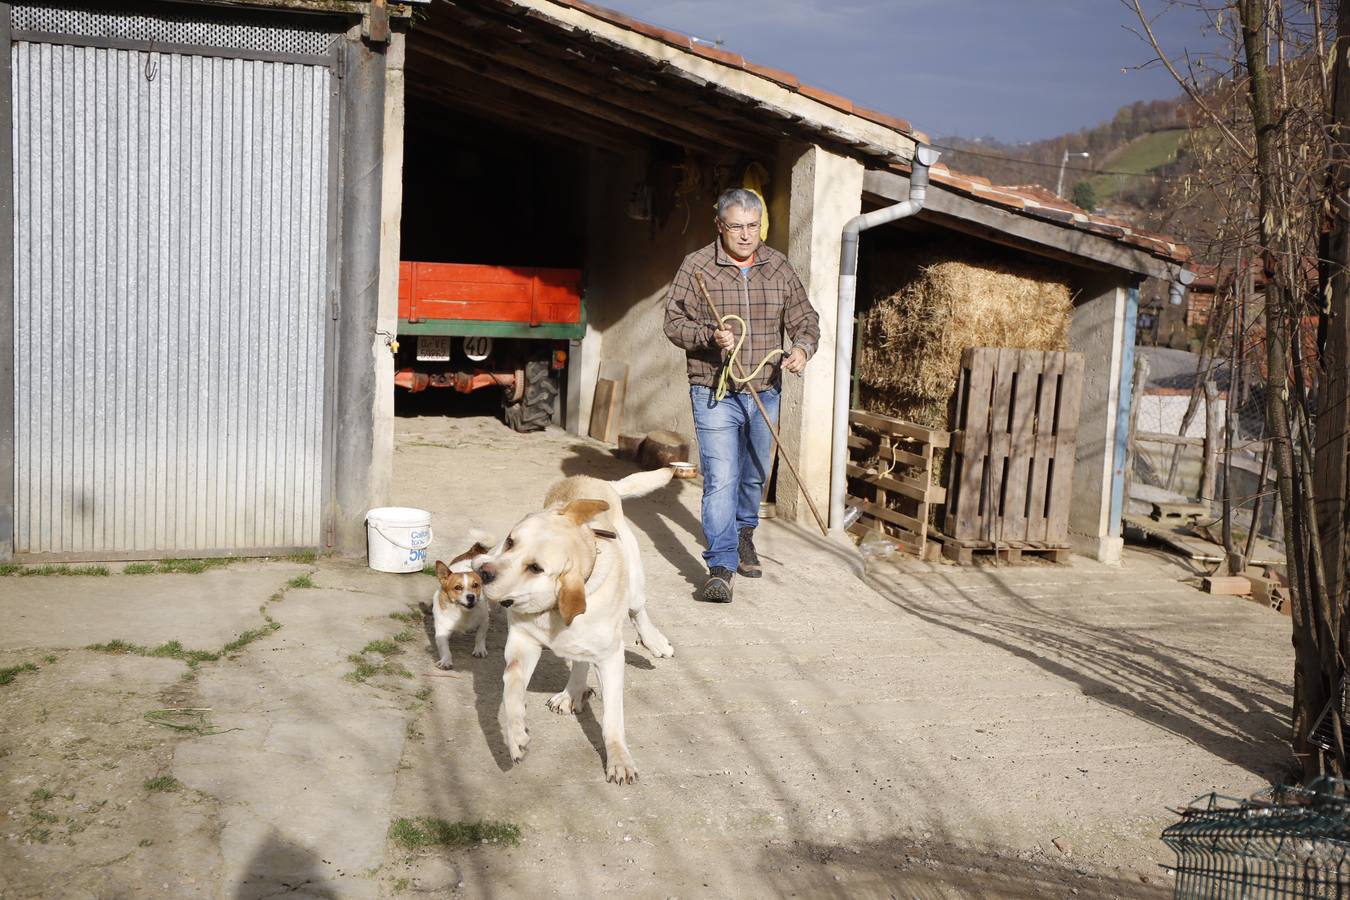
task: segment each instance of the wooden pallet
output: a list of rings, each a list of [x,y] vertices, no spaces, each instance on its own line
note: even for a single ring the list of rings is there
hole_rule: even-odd
[[[990,555],[1002,561],[1013,563],[1020,563],[1024,555],[1038,556],[1056,563],[1068,563],[1072,550],[1066,545],[1053,545],[1029,542],[994,543],[990,542],[965,542],[950,538],[944,535],[938,535],[943,556],[961,564],[972,564],[975,555]]]
[[[969,551],[997,547],[1061,554],[1068,546],[1068,522],[1084,366],[1083,354],[995,348],[975,348],[965,351],[957,387],[955,423],[948,469],[948,495],[943,522],[944,542]]]
[[[848,505],[862,505],[862,515],[849,529],[857,535],[880,534],[916,556],[927,559],[936,558],[940,549],[930,538],[932,509],[945,501],[946,490],[933,482],[935,452],[949,446],[950,436],[946,431],[928,428],[891,417],[853,409],[850,413],[851,432],[848,441],[851,459],[846,467],[849,489]]]

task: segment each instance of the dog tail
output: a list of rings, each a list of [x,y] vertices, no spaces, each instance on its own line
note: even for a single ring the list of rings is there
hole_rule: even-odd
[[[673,470],[668,467],[639,472],[614,482],[613,486],[621,498],[637,497],[650,493],[666,485],[672,480]]]

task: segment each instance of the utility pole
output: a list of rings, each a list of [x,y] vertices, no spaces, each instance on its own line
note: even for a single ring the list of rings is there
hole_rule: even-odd
[[[1076,152],[1072,153],[1065,149],[1063,155],[1059,172],[1056,191],[1056,196],[1063,200],[1063,183],[1066,164],[1070,157],[1083,158],[1089,158],[1091,153],[1085,152]]]

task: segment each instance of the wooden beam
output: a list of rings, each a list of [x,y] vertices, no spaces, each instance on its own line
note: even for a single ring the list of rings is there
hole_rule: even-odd
[[[1146,252],[1068,224],[1061,225],[1037,219],[1005,209],[991,202],[980,202],[934,181],[929,186],[925,207],[919,214],[919,218],[932,220],[941,217],[941,223],[977,236],[1025,249],[1027,243],[1045,249],[1047,255],[1065,258],[1081,266],[1092,263],[1171,281],[1176,266]],[[909,178],[892,172],[871,170],[864,175],[864,192],[893,203],[908,199]],[[1010,243],[1010,239],[1018,239],[1021,243]],[[994,235],[1005,236],[1001,242]]]
[[[408,94],[424,98],[444,107],[460,108],[485,118],[503,121],[524,131],[540,131],[574,142],[610,149],[644,150],[646,146],[645,138],[634,132],[573,111],[539,102],[532,96],[487,82],[479,82],[470,87],[456,80],[438,78],[408,78],[407,85]]]
[[[766,151],[745,133],[736,134],[730,129],[716,129],[705,126],[691,128],[688,122],[627,108],[611,101],[615,91],[583,90],[558,83],[556,70],[552,77],[539,75],[480,55],[460,45],[431,46],[426,42],[409,48],[409,59],[415,55],[429,58],[592,116],[680,145],[694,147],[716,153],[731,148],[754,155],[764,155]]]

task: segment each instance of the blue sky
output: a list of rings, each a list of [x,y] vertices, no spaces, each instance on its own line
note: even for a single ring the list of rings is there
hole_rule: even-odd
[[[1150,47],[1124,27],[1139,24],[1123,0],[597,0],[627,15],[708,40],[722,39],[724,47],[759,63],[790,71],[804,81],[841,94],[861,104],[905,118],[932,136],[994,137],[1009,142],[1046,138],[1110,119],[1117,108],[1132,101],[1176,97],[1181,92],[1163,68],[1122,72],[1152,59]],[[1176,6],[1155,21],[1155,31],[1171,54],[1186,48],[1203,51],[1216,45],[1204,15]],[[1145,10],[1162,11],[1166,0],[1145,0]]]

